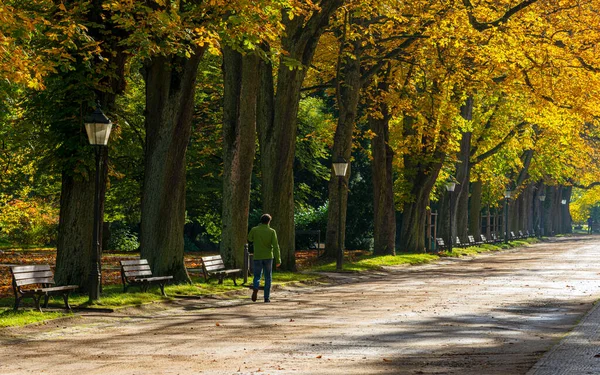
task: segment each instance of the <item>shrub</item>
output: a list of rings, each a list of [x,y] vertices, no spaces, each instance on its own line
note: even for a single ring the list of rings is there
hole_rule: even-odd
[[[137,251],[140,245],[138,237],[136,233],[126,226],[120,223],[116,223],[111,225],[111,229],[110,238],[108,244],[108,249],[129,252]]]
[[[58,208],[53,206],[50,202],[39,198],[34,198],[26,201],[18,199],[14,199],[7,202],[0,208],[0,231],[3,237],[12,243],[23,245],[47,245],[56,242],[58,226]]]

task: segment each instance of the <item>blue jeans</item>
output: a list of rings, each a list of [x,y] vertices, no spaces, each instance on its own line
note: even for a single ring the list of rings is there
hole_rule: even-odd
[[[264,300],[269,300],[270,295],[270,291],[272,279],[272,265],[273,259],[266,259],[262,260],[253,260],[253,270],[254,274],[253,285],[254,290],[259,288],[261,278],[264,270],[265,287],[264,285]]]

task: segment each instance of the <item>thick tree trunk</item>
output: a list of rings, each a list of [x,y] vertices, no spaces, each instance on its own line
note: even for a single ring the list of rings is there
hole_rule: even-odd
[[[460,145],[459,160],[456,166],[456,179],[458,183],[455,190],[453,200],[454,207],[453,211],[454,215],[452,222],[454,227],[452,232],[462,239],[466,239],[469,233],[468,222],[469,191],[470,189],[470,161],[471,140],[472,132],[463,132]]]
[[[415,170],[406,181],[412,181],[411,185],[410,196],[414,198],[409,202],[404,204],[402,216],[402,222],[399,247],[400,251],[413,252],[425,252],[426,211],[429,201],[429,196],[442,166],[442,162],[436,163],[428,163],[426,167],[421,163],[412,161],[410,154],[404,157],[405,163],[405,170]],[[443,226],[444,222],[439,222]]]
[[[562,190],[563,193],[561,198],[567,202],[563,205],[561,201],[562,211],[562,220],[563,226],[562,233],[572,233],[572,221],[570,211],[570,201],[572,193],[572,186],[564,186]]]
[[[335,134],[332,155],[334,161],[340,156],[350,163],[352,148],[352,139],[361,89],[360,60],[358,53],[344,58],[338,86],[338,105],[340,113]],[[351,171],[350,167],[343,178],[342,189],[338,189],[338,179],[332,171],[329,186],[329,204],[326,240],[325,257],[335,257],[340,250],[339,243],[345,244],[345,228],[348,192],[348,183]]]
[[[63,172],[60,207],[60,214],[57,247],[57,254],[55,276],[55,281],[60,285],[74,284],[81,286],[84,290],[88,289],[89,274],[91,266],[93,227],[94,219],[93,214],[93,202],[95,191],[94,177],[83,180],[82,176],[75,177],[67,172]],[[95,172],[91,171],[89,176],[93,176]]]
[[[141,210],[141,257],[148,259],[154,275],[173,275],[176,282],[188,282],[189,278],[183,259],[184,246],[183,231],[185,220],[185,155],[191,132],[195,85],[198,66],[203,54],[204,50],[197,47],[193,55],[189,58],[156,56],[145,66],[146,96],[146,142],[145,171]]]
[[[483,185],[481,181],[476,181],[471,184],[472,191],[471,192],[469,224],[470,233],[474,236],[476,240],[479,240],[481,233],[481,217],[482,205],[481,207],[482,187]]]
[[[244,245],[247,241],[249,207],[252,169],[255,155],[256,123],[257,115],[256,111],[259,82],[259,58],[255,55],[243,55],[225,46],[223,53],[224,88],[223,129],[223,202],[221,247],[220,251],[225,263],[231,267],[241,267],[244,263],[243,256]]]
[[[460,149],[456,166],[456,179],[458,183],[455,189],[453,200],[454,207],[453,211],[454,215],[452,222],[454,226],[451,233],[456,233],[461,239],[465,239],[469,233],[468,225],[470,181],[470,174],[471,166],[470,161],[472,132],[463,132],[461,138]],[[462,118],[468,121],[472,121],[473,103],[473,97],[469,96],[465,104],[461,106],[460,110]]]
[[[390,117],[388,114],[387,108],[384,103],[381,107],[382,118],[369,117],[370,128],[375,134],[372,140],[372,149],[373,159],[372,163],[374,202],[374,255],[395,255],[395,242],[396,232],[395,209],[393,187],[392,165],[394,153],[389,144],[389,125]]]
[[[274,99],[264,97],[260,99],[260,105],[274,104],[272,114],[269,109],[259,107],[258,125],[260,129],[263,211],[270,213],[273,217],[272,225],[278,234],[282,260],[282,269],[295,270],[294,185],[293,168],[298,109],[302,84],[308,67],[311,63],[320,37],[328,24],[332,14],[343,4],[343,0],[322,0],[319,9],[306,18],[297,15],[290,20],[286,13],[284,16],[285,36],[282,40],[282,47],[287,53],[281,58],[277,78],[277,90],[265,88],[265,73],[261,73],[261,96],[276,93]],[[290,69],[288,62],[289,58],[302,64],[301,68]],[[262,67],[270,68],[269,64],[263,64]]]

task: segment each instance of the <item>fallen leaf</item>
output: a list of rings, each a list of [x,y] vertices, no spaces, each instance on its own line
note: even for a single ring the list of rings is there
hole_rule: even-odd
[[[293,319],[288,320],[291,322],[292,322],[296,321]]]
[[[383,361],[386,362],[391,362],[391,360],[384,358],[383,357]]]
[[[320,359],[321,357],[322,359],[322,355],[318,355],[316,358]]]
[[[220,322],[219,324],[217,321],[216,326],[220,326]]]

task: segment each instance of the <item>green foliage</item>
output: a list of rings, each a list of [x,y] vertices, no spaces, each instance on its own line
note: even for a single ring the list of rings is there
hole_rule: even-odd
[[[137,251],[140,245],[138,235],[125,225],[123,224],[116,224],[113,229],[111,224],[111,233],[109,242],[107,248],[111,250],[117,250],[126,252],[130,252]]]
[[[328,203],[326,203],[318,208],[308,207],[304,209],[300,209],[296,210],[294,215],[295,219],[296,229],[299,230],[321,230],[323,234],[326,230],[327,224],[328,207]]]
[[[9,201],[4,201],[0,209],[0,233],[9,241],[15,244],[24,245],[45,245],[53,243],[56,239],[58,223],[58,208],[48,201],[38,198],[32,198],[26,201],[18,199],[13,199]]]
[[[313,97],[306,97],[299,102],[298,122],[294,171],[295,189],[294,194],[296,207],[300,209],[317,206],[327,199],[327,184],[330,174],[329,166],[330,154],[328,147],[332,144],[335,127],[334,119],[329,112],[323,99]]]

